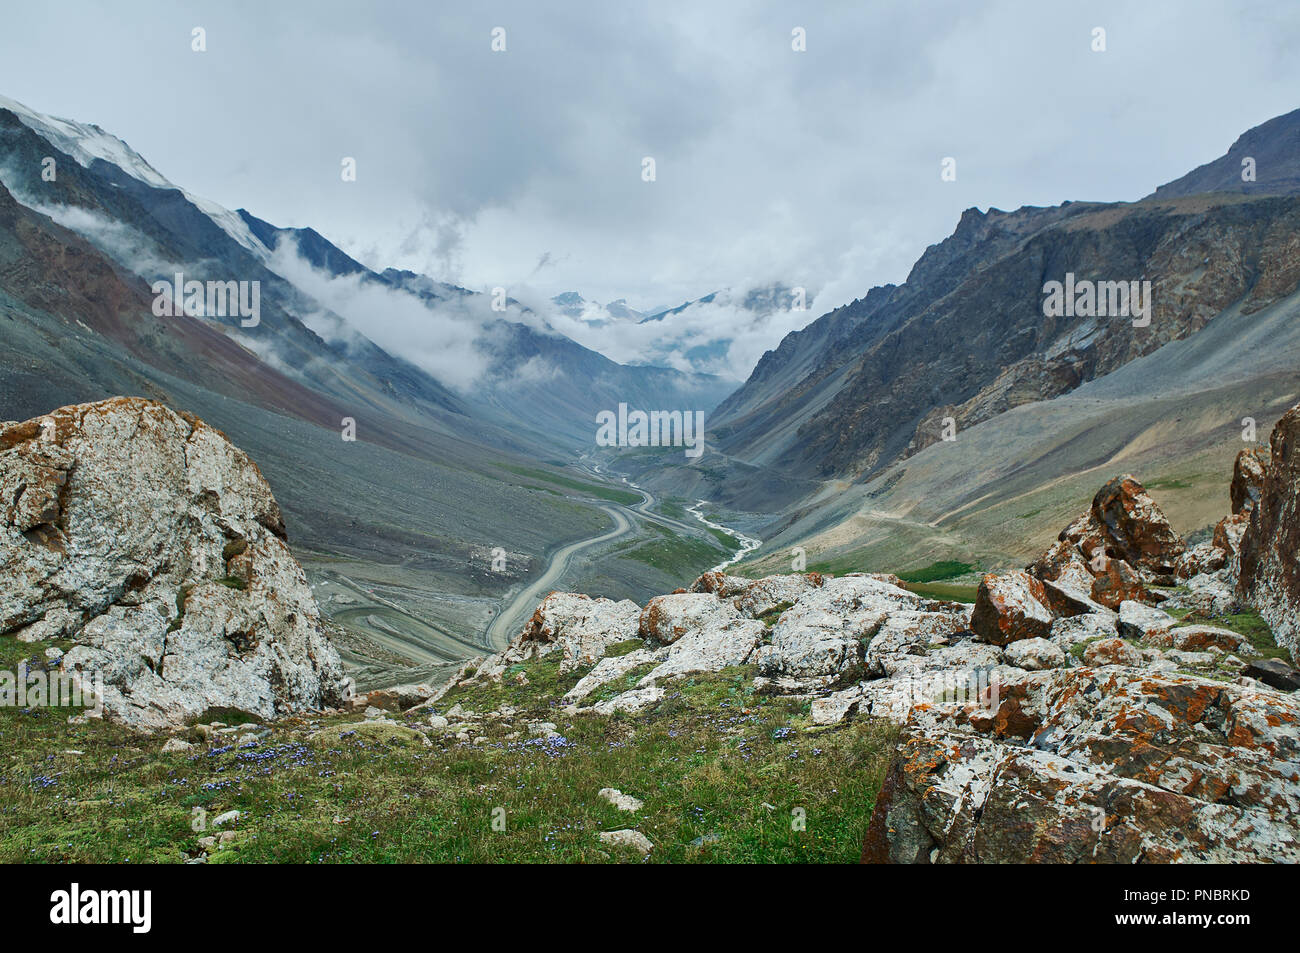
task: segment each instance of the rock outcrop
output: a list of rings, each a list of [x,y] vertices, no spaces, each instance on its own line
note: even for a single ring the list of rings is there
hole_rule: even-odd
[[[1093,601],[1114,610],[1125,600],[1148,602],[1158,600],[1159,595],[1148,587],[1171,582],[1181,566],[1187,566],[1186,546],[1152,498],[1132,475],[1125,475],[1109,481],[1095,496],[1089,510],[1065,528],[1051,548],[1025,570],[1032,576],[1045,582],[1054,582],[1090,596]]]
[[[0,426],[0,638],[72,640],[60,665],[88,685],[101,676],[104,714],[142,729],[177,725],[210,709],[232,708],[264,718],[342,704],[351,692],[305,576],[289,550],[280,509],[256,465],[220,433],[199,420],[143,399],[118,398],[97,403],[63,407],[37,419]]]
[[[1241,535],[1238,562],[1237,593],[1257,609],[1269,623],[1279,644],[1287,647],[1294,657],[1300,653],[1300,405],[1289,410],[1277,423],[1270,439],[1271,454],[1260,479],[1252,479],[1258,486],[1258,500],[1249,510],[1249,520]],[[1238,494],[1234,491],[1234,506]]]
[[[996,709],[917,707],[904,728],[897,755],[879,797],[864,845],[863,860],[870,862],[1138,863],[1300,861],[1300,789],[1295,772],[1300,753],[1300,698],[1280,692],[1115,665],[1029,674],[1004,681]]]
[[[1047,605],[1048,597],[1042,581],[1024,572],[985,575],[979,586],[972,618],[972,628],[983,641],[1002,646],[1023,639],[1043,638],[1049,634],[1053,616]]]
[[[806,701],[808,732],[860,718],[889,719],[901,725],[901,742],[877,804],[862,856],[867,860],[901,862],[1139,862],[1300,860],[1300,694],[1300,672],[1277,660],[1263,658],[1251,638],[1211,621],[1239,605],[1228,581],[1233,561],[1174,585],[1176,571],[1191,555],[1151,498],[1131,476],[1109,482],[1045,555],[1024,571],[985,574],[973,605],[929,599],[907,590],[897,577],[867,573],[778,575],[756,580],[710,571],[685,589],[651,599],[644,607],[553,592],[506,651],[468,665],[446,687],[504,679],[517,661],[563,651],[561,671],[577,679],[555,704],[566,717],[632,715],[673,699],[675,680],[744,665],[754,691]],[[1261,482],[1249,461],[1238,463],[1234,494],[1254,533],[1258,514],[1292,511],[1274,481],[1276,459],[1290,459],[1278,440]]]

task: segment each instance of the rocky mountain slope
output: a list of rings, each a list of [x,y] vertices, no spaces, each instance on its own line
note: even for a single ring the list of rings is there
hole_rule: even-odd
[[[136,276],[137,297],[152,305],[148,285],[188,271],[190,278],[251,281],[261,284],[261,317],[256,327],[241,327],[241,315],[207,316],[208,323],[254,354],[263,365],[360,411],[371,410],[379,416],[367,441],[416,413],[419,424],[509,449],[555,449],[566,442],[590,445],[595,411],[617,405],[620,393],[656,406],[710,409],[728,388],[717,381],[659,368],[624,367],[590,352],[513,307],[509,312],[493,315],[484,295],[395,270],[370,272],[312,229],[280,229],[244,211],[230,212],[174,187],[126,144],[97,128],[46,117],[8,99],[0,102],[0,176],[10,196],[84,237],[122,272]],[[463,379],[451,387],[427,369],[414,334],[399,340],[410,351],[390,351],[375,343],[382,315],[338,315],[328,290],[339,277],[399,293],[398,299],[366,299],[373,306],[401,309],[406,294],[433,310],[445,308],[460,334],[484,352],[485,374],[472,388]],[[26,276],[16,274],[5,290],[30,303],[40,294],[38,267],[46,260],[33,256]],[[586,383],[565,393],[551,414],[539,413],[570,378]],[[148,313],[117,295],[119,316],[139,321]],[[530,376],[553,381],[549,389],[507,386]],[[52,302],[46,297],[36,302],[64,315],[73,302]],[[69,270],[60,277],[71,295],[77,294],[76,274]],[[46,157],[55,160],[56,178],[45,180]],[[305,281],[297,257],[317,274]],[[481,411],[484,396],[497,397],[487,405],[497,413]],[[142,345],[136,352],[147,359],[153,350]]]
[[[246,212],[231,212],[177,188],[124,143],[97,127],[53,119],[6,100],[0,102],[0,330],[6,349],[0,364],[0,417],[25,420],[57,407],[129,394],[157,400],[212,422],[258,459],[284,508],[315,581],[330,575],[337,608],[368,654],[356,664],[437,666],[480,649],[497,601],[544,567],[549,550],[612,526],[600,496],[620,492],[557,467],[595,439],[594,413],[628,399],[650,406],[711,407],[721,395],[721,384],[659,368],[626,368],[549,331],[517,308],[483,324],[481,390],[470,393],[449,386],[419,365],[417,351],[379,346],[365,327],[352,327],[319,296],[334,288],[368,296],[364,316],[381,325],[393,308],[417,323],[436,320],[435,310],[463,306],[465,321],[488,309],[482,296],[405,272],[371,272],[312,229],[280,229]],[[192,279],[227,279],[259,283],[260,313],[257,326],[243,327],[240,315],[155,314],[152,281],[172,281],[177,271]],[[635,560],[611,559],[598,581],[617,592],[676,584],[679,576]],[[486,572],[495,548],[510,554],[506,571]],[[572,572],[598,584],[585,563]],[[712,564],[712,550],[691,568],[693,572]]]
[[[946,418],[957,435],[1016,408],[1070,394],[1163,347],[1196,336],[1221,314],[1238,314],[1242,324],[1294,293],[1300,280],[1300,261],[1295,242],[1298,209],[1291,156],[1296,123],[1294,112],[1249,131],[1218,164],[1238,164],[1236,182],[1194,174],[1137,203],[1067,203],[1054,208],[967,210],[952,236],[927,250],[902,286],[885,286],[791,334],[761,360],[747,383],[719,406],[709,421],[719,448],[736,464],[769,470],[788,485],[792,474],[813,481],[864,481],[943,439]],[[1044,284],[1070,274],[1080,281],[1151,281],[1151,324],[1137,327],[1127,315],[1048,316],[1044,308]],[[1245,149],[1258,154],[1260,178],[1252,183],[1241,183],[1238,154]],[[725,495],[725,478],[709,489]]]
[[[1300,109],[1272,119],[1247,131],[1234,142],[1226,154],[1157,189],[1149,198],[1164,199],[1213,192],[1252,194],[1294,195],[1300,192]]]
[[[749,415],[774,413],[762,404],[740,417],[749,399],[743,389],[717,410],[715,419],[723,450],[745,460],[822,478],[839,475],[858,479],[942,439],[942,418],[951,417],[958,432],[1025,403],[1048,399],[1070,391],[1168,343],[1194,334],[1231,305],[1247,316],[1293,293],[1300,282],[1300,259],[1293,239],[1300,220],[1300,200],[1291,198],[1231,199],[1183,199],[1124,206],[1074,206],[1057,210],[1061,220],[1036,229],[1005,252],[998,243],[982,253],[982,233],[1001,230],[1003,219],[1028,218],[1021,230],[1042,221],[1042,212],[967,214],[953,239],[972,247],[960,256],[965,273],[952,289],[921,290],[899,326],[889,329],[891,314],[866,316],[869,330],[854,341],[853,355],[820,362],[783,397],[781,414],[800,417],[798,428],[765,419],[760,430],[777,432],[777,440],[751,450],[745,441]],[[1071,273],[1079,280],[1152,281],[1150,327],[1135,327],[1130,315],[1051,317],[1043,315],[1043,284]],[[884,309],[898,294],[886,292]],[[828,392],[822,380],[835,381]]]

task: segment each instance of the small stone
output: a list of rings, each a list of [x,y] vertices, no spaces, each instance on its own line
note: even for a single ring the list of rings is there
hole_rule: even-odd
[[[194,745],[178,737],[172,737],[163,746],[161,750],[163,753],[184,752],[191,750]]]
[[[641,832],[631,829],[624,829],[610,832],[598,832],[598,837],[602,843],[612,846],[624,846],[633,848],[643,856],[649,853],[654,846]]]
[[[211,823],[213,827],[220,827],[227,823],[233,822],[241,816],[241,812],[237,810],[231,810],[220,815],[213,819]]]
[[[644,806],[644,802],[630,795],[625,794],[614,788],[602,788],[597,794],[619,810],[633,812],[638,811]]]

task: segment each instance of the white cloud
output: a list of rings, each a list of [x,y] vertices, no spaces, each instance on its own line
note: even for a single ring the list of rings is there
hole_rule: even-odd
[[[303,322],[327,339],[348,341],[354,333],[361,334],[391,354],[422,368],[443,384],[463,392],[470,390],[488,368],[488,359],[476,346],[486,320],[492,313],[480,296],[462,297],[431,306],[418,296],[352,275],[337,277],[315,268],[300,256],[292,242],[280,242],[268,261],[268,267],[348,323],[343,326],[323,312],[300,317]]]
[[[644,5],[503,0],[487,15],[473,5],[407,5],[399,11],[338,1],[204,9],[210,52],[196,56],[169,5],[146,3],[131,14],[81,0],[56,6],[27,4],[8,12],[0,47],[11,95],[36,109],[98,123],[127,141],[173,182],[286,226],[310,225],[373,268],[403,267],[479,290],[530,285],[541,299],[569,289],[602,302],[624,297],[637,310],[678,303],[714,290],[774,281],[823,289],[808,320],[885,282],[900,282],[925,247],[952,232],[963,208],[1136,198],[1223,152],[1242,130],[1295,107],[1300,81],[1300,6],[1253,4],[1248,15],[1217,0],[982,1],[936,4],[703,4],[680,0]],[[738,343],[726,363],[734,370],[777,342],[787,323],[776,321]],[[620,332],[601,347],[632,359],[645,348],[636,332]],[[690,341],[706,339],[708,319],[734,331],[742,316],[718,312],[685,329]],[[226,134],[215,149],[211,137],[177,135],[171,116]],[[508,30],[508,52],[491,53],[488,32],[498,23]],[[641,182],[640,162],[646,154],[657,158],[658,181]],[[1106,26],[1108,52],[1090,52],[1091,29]],[[357,158],[357,181],[340,182],[341,156]],[[958,181],[940,181],[939,160],[957,158]],[[790,50],[790,29],[807,30],[807,52]]]

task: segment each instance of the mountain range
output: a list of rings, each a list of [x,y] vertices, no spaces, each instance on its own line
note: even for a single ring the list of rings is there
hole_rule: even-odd
[[[977,565],[1014,563],[1039,547],[1099,473],[1120,465],[1141,468],[1184,533],[1206,532],[1223,503],[1217,478],[1247,440],[1258,439],[1300,392],[1300,244],[1300,110],[1243,133],[1224,156],[1134,202],[1065,202],[1057,207],[965,211],[951,236],[926,250],[902,285],[884,285],[792,332],[761,358],[748,380],[717,407],[707,423],[717,454],[711,468],[665,468],[649,457],[638,461],[637,478],[755,512],[755,527],[767,544],[752,557],[766,570],[781,564],[796,545],[820,566],[903,569],[951,557]],[[1067,280],[1078,283],[1149,282],[1149,324],[1126,314],[1048,314],[1046,288]]]
[[[766,570],[784,564],[796,548],[818,567],[903,570],[945,561],[987,568],[1013,565],[1038,551],[1109,469],[1137,469],[1179,530],[1195,540],[1224,509],[1221,474],[1244,441],[1265,433],[1300,391],[1300,109],[1245,132],[1225,154],[1134,202],[1067,201],[1057,206],[965,211],[951,236],[925,250],[902,285],[883,285],[806,323],[795,307],[798,289],[780,283],[720,291],[674,306],[637,311],[621,299],[603,305],[567,291],[542,310],[404,270],[368,268],[312,228],[280,228],[244,209],[228,210],[176,187],[125,143],[95,125],[61,120],[0,99],[0,322],[8,356],[0,366],[0,416],[21,420],[63,405],[127,393],[163,401],[220,426],[266,470],[313,581],[337,590],[325,609],[354,624],[353,665],[377,665],[387,651],[406,664],[443,664],[499,637],[506,595],[545,581],[621,598],[663,591],[727,556],[735,545],[717,526],[718,515],[762,541],[742,565]],[[594,447],[594,415],[620,406],[709,411],[705,458],[692,462],[659,450]],[[175,277],[258,282],[261,312],[251,328],[237,315],[157,314],[154,286]],[[1145,288],[1149,316],[1045,307],[1047,287],[1063,282]],[[794,326],[737,387],[722,370],[741,327]],[[592,345],[628,334],[636,345],[621,364]],[[712,500],[712,526],[687,511],[694,500]],[[493,551],[508,554],[505,573],[484,570]]]
[[[277,488],[295,542],[320,580],[346,577],[350,600],[387,599],[393,618],[366,615],[357,623],[358,638],[380,641],[408,662],[439,663],[461,657],[480,643],[502,596],[539,571],[555,548],[615,526],[608,508],[639,496],[557,468],[593,444],[596,414],[621,404],[708,411],[731,387],[717,378],[660,367],[621,365],[561,335],[540,315],[510,299],[495,309],[489,296],[405,271],[368,269],[311,228],[281,229],[242,209],[229,211],[173,185],[125,143],[96,126],[48,117],[11,100],[0,100],[0,332],[6,355],[0,366],[0,419],[25,419],[58,406],[124,394],[152,398],[204,418],[249,449]],[[204,282],[245,282],[260,288],[257,320],[234,314],[161,313],[155,288],[177,277]],[[628,559],[606,558],[587,584],[620,593],[672,583],[677,576],[633,551]],[[709,560],[723,555],[705,526],[686,524],[678,534],[696,532]],[[504,570],[486,571],[493,550],[508,554]]]

